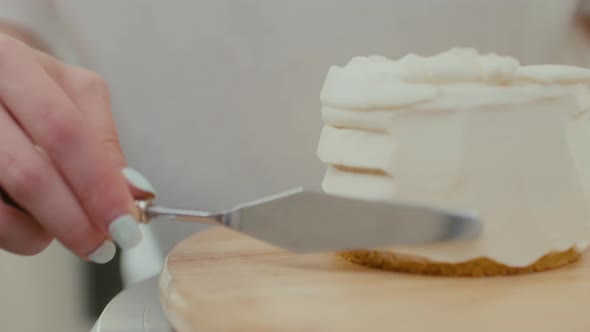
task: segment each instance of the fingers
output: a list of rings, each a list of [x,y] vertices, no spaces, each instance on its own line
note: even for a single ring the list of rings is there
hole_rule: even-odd
[[[155,189],[147,179],[140,173],[136,170],[130,167],[127,167],[122,170],[122,172],[126,179],[133,197],[140,199],[151,199],[155,197],[156,193]]]
[[[88,123],[95,128],[100,142],[113,163],[121,169],[128,182],[132,196],[136,198],[149,198],[155,196],[155,189],[145,177],[135,169],[128,167],[120,142],[111,110],[110,94],[107,84],[98,74],[85,69],[68,66],[58,61],[45,53],[36,51],[39,61],[47,72],[64,91],[82,113]]]
[[[42,251],[51,243],[52,239],[44,230],[41,226],[34,221],[31,217],[16,209],[0,202],[0,248],[14,253],[20,255],[34,255]]]
[[[63,245],[82,257],[92,259],[99,262],[114,255],[114,251],[109,250],[109,242],[96,226],[92,224],[60,175],[50,162],[39,153],[4,108],[0,106],[0,142],[10,142],[10,144],[0,144],[0,186],[9,193],[11,197],[33,217],[38,223],[33,222],[30,217],[15,209],[3,204],[0,208],[0,242],[7,243],[8,247],[15,248],[15,243],[9,241],[5,237],[13,237],[13,241],[20,242],[24,248],[16,248],[21,251],[27,248],[29,242],[32,247],[28,249],[34,251],[42,246],[49,234],[58,238]]]
[[[99,141],[104,147],[113,163],[123,169],[126,165],[126,161],[120,145],[116,127],[111,112],[110,93],[106,82],[97,74],[91,71],[85,69],[68,66],[60,62],[43,52],[36,51],[36,56],[40,63],[48,74],[62,89],[80,111],[87,122],[95,128]]]
[[[110,157],[98,139],[97,129],[86,121],[83,114],[61,88],[53,81],[32,52],[23,45],[11,39],[3,37],[0,40],[0,97],[10,113],[35,144],[41,147],[73,193],[91,221],[101,229],[104,234],[110,233],[111,237],[123,248],[133,248],[142,238],[136,221],[137,212],[123,176],[118,168],[110,161]],[[52,223],[59,224],[59,220],[52,219]]]

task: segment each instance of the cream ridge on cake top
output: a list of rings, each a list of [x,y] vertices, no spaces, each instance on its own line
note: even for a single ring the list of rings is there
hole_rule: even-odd
[[[478,211],[484,220],[485,230],[482,238],[471,242],[392,248],[387,250],[414,261],[459,264],[475,259],[485,258],[506,266],[521,268],[532,265],[544,256],[568,251],[583,252],[590,239],[590,174],[590,125],[588,121],[590,70],[566,65],[545,65],[523,66],[513,57],[479,53],[472,48],[456,48],[427,58],[410,54],[396,61],[382,56],[355,57],[345,66],[333,66],[329,69],[321,93],[323,128],[316,153],[327,169],[322,185],[324,192],[363,199],[408,201],[446,207]]]

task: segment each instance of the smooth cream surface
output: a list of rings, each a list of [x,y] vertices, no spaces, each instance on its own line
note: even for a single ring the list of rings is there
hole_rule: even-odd
[[[459,262],[479,257],[487,257],[512,266],[526,266],[549,252],[565,250],[575,245],[582,251],[590,239],[590,162],[590,128],[588,121],[590,70],[568,66],[520,66],[517,60],[492,54],[482,55],[471,49],[454,49],[431,57],[408,56],[396,61],[381,56],[355,57],[344,67],[333,66],[329,71],[321,94],[323,120],[325,124],[318,146],[318,156],[328,167],[322,186],[326,192],[365,199],[410,201],[480,212],[486,228],[481,238],[473,242],[391,248],[398,252],[444,262]]]

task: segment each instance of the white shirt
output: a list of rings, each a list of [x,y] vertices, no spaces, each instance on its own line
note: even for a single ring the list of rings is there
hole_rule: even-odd
[[[437,0],[392,1],[388,0],[356,1],[331,0],[313,1],[262,0],[236,1],[223,0],[209,1],[108,0],[96,1],[58,0],[54,1],[0,0],[0,16],[25,24],[47,41],[64,61],[88,66],[100,73],[109,83],[113,100],[113,111],[130,165],[145,174],[157,189],[160,203],[190,208],[217,209],[300,185],[318,189],[324,170],[315,153],[321,127],[319,95],[325,74],[331,64],[345,64],[352,56],[372,54],[400,57],[409,52],[427,55],[456,46],[472,46],[482,51],[514,56],[524,63],[564,62],[564,45],[577,4],[576,0]],[[160,224],[156,227],[169,246],[187,235],[185,230],[172,231],[170,226]]]

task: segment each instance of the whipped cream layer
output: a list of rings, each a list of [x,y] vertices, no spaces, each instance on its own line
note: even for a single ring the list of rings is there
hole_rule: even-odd
[[[485,232],[479,240],[469,242],[390,248],[397,252],[441,262],[462,262],[473,258],[486,257],[511,266],[527,266],[549,252],[566,250],[573,246],[585,250],[590,237],[590,129],[588,121],[590,70],[562,65],[522,66],[515,59],[492,54],[482,55],[471,49],[459,48],[430,57],[410,55],[396,61],[380,56],[356,57],[344,67],[333,66],[329,71],[321,92],[322,116],[325,125],[319,141],[318,156],[328,167],[322,186],[327,193],[364,199],[405,201],[480,212],[485,224]]]

